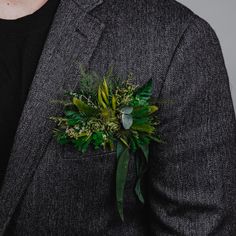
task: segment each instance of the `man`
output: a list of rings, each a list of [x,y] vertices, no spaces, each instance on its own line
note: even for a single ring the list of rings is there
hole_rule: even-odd
[[[227,74],[218,40],[212,28],[203,20],[183,6],[173,0],[102,0],[61,0],[57,8],[54,0],[50,0],[41,9],[26,17],[35,17],[40,10],[49,12],[47,22],[51,22],[52,11],[47,9],[56,9],[31,85],[28,92],[17,128],[0,195],[0,235],[141,235],[235,235],[236,231],[236,123]],[[53,122],[48,119],[51,115],[61,114],[62,108],[51,104],[50,100],[60,99],[64,91],[79,88],[80,63],[102,74],[113,64],[116,75],[124,76],[131,72],[135,75],[137,83],[141,85],[150,78],[154,78],[154,96],[163,101],[159,110],[160,125],[158,129],[167,143],[151,146],[149,168],[145,180],[146,200],[144,206],[137,200],[133,188],[136,179],[134,161],[130,162],[125,194],[124,210],[125,222],[121,221],[115,206],[115,191],[114,184],[116,160],[115,154],[106,152],[92,153],[85,157],[79,156],[78,152],[70,146],[61,146],[52,137]],[[16,102],[5,99],[10,90],[10,86],[3,97],[6,110]],[[37,57],[33,50],[28,50],[28,56],[20,59],[26,66],[31,52]],[[0,125],[11,128],[10,115]],[[24,76],[17,71],[18,78],[27,79],[27,89],[31,73]],[[21,68],[29,68],[20,63],[17,67]],[[8,114],[14,114],[18,108],[13,109]],[[15,70],[14,63],[8,71]],[[2,78],[8,78],[7,72]],[[3,57],[2,66],[6,63]],[[43,16],[36,21],[41,22]],[[6,145],[1,145],[2,151]],[[31,71],[35,67],[30,65]]]

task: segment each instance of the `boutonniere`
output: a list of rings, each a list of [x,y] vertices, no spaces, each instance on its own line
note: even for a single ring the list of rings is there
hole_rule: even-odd
[[[135,192],[139,200],[144,204],[144,198],[141,189],[141,181],[144,174],[147,169],[149,154],[149,145],[151,141],[162,142],[157,134],[158,120],[156,114],[158,106],[152,102],[152,93],[153,83],[152,79],[148,80],[143,86],[139,87],[133,82],[133,77],[130,73],[126,80],[113,75],[113,71],[111,67],[104,76],[99,76],[95,73],[86,71],[81,66],[81,72],[80,87],[79,91],[66,92],[67,99],[60,101],[64,104],[63,117],[49,117],[57,123],[57,127],[53,130],[54,136],[59,143],[65,145],[73,145],[80,153],[85,153],[91,145],[95,149],[109,149],[116,152],[117,159],[116,174],[116,204],[118,212],[122,220],[124,220],[123,207],[125,182],[127,175],[130,156],[140,150],[142,154],[139,158],[135,158],[136,164],[136,169],[138,178],[134,187]]]

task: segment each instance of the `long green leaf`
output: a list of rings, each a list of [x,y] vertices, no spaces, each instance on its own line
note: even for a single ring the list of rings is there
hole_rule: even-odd
[[[142,144],[138,143],[138,144],[144,155],[146,162],[148,162],[149,152],[149,144]]]
[[[143,156],[137,156],[136,159],[136,169],[138,178],[136,182],[135,188],[135,192],[137,196],[140,201],[140,202],[144,203],[144,199],[141,187],[141,182],[144,175],[147,170],[147,166],[149,153],[149,144],[138,144],[140,149],[142,150]]]
[[[143,203],[145,202],[142,192],[141,187],[141,179],[140,176],[137,180],[135,187],[135,193],[142,204]]]
[[[128,166],[130,158],[129,149],[126,147],[122,145],[124,151],[120,152],[120,157],[119,155],[118,160],[116,172],[116,194],[117,208],[122,221],[124,221],[123,205],[124,199],[124,192],[127,175],[128,170]]]
[[[121,142],[117,142],[116,149],[116,154],[118,161],[119,159],[119,158],[124,150],[124,148]]]

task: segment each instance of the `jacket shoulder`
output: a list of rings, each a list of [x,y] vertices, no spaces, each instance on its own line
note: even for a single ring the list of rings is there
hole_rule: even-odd
[[[97,18],[100,18],[104,23],[104,20],[110,24],[114,23],[120,24],[125,23],[129,25],[132,24],[139,23],[145,26],[145,23],[154,24],[163,24],[167,26],[174,24],[180,27],[186,24],[188,24],[195,15],[191,10],[178,2],[174,0],[113,0],[105,0],[94,12]]]

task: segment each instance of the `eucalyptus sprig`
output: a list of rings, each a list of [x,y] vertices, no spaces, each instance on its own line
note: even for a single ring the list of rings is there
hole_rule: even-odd
[[[99,76],[95,73],[81,70],[80,87],[79,91],[67,93],[68,100],[60,102],[64,105],[64,113],[62,117],[50,117],[53,121],[57,123],[57,127],[53,130],[54,136],[60,144],[72,144],[80,153],[85,153],[91,145],[95,149],[106,149],[115,150],[117,158],[116,177],[116,203],[119,215],[123,221],[124,219],[123,205],[124,201],[124,192],[130,157],[140,150],[142,154],[135,158],[137,175],[138,176],[135,187],[135,192],[139,200],[144,204],[144,199],[141,187],[141,181],[147,169],[149,154],[149,146],[152,141],[157,142],[161,141],[157,133],[157,129],[159,122],[156,115],[159,106],[151,103],[153,83],[152,79],[148,80],[143,86],[139,87],[133,82],[133,78],[130,74],[127,79],[122,79],[113,75],[112,69],[109,69],[107,73],[103,76]]]

